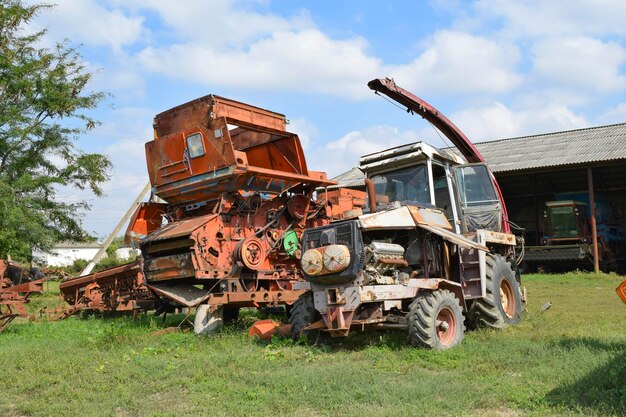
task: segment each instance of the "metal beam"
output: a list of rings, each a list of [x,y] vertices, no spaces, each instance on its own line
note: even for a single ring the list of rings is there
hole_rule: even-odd
[[[588,167],[587,170],[588,183],[588,187],[590,202],[590,214],[592,237],[593,248],[594,270],[596,274],[599,273],[598,243],[597,234],[596,216],[595,199],[594,193],[593,172],[592,167]]]
[[[145,186],[114,229],[105,241],[94,257],[81,273],[81,276],[89,275],[95,266],[103,257],[106,253],[106,251],[114,239],[142,201],[145,196],[152,187],[149,181]]]

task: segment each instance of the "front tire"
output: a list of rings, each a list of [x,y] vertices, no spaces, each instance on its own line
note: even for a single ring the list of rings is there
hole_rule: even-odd
[[[293,305],[290,312],[289,322],[292,326],[291,332],[293,339],[298,339],[302,336],[306,336],[309,340],[316,341],[319,336],[320,331],[304,331],[303,329],[321,318],[314,305],[313,293],[309,291],[300,296],[298,299]]]
[[[451,291],[440,289],[432,292],[428,291],[419,293],[409,307],[408,322],[408,341],[412,346],[441,350],[449,349],[459,344],[463,340],[465,330],[463,313],[459,301]]]
[[[520,286],[510,265],[501,255],[488,253],[486,256],[487,271],[486,272],[486,296],[475,300],[470,310],[471,321],[475,326],[502,329],[518,323],[521,318],[522,306]]]

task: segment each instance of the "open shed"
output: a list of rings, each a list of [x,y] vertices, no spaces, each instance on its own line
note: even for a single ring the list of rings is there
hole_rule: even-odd
[[[596,211],[589,210],[588,216],[595,214],[598,234],[602,239],[610,237],[612,241],[626,241],[626,123],[475,143],[476,148],[483,154],[500,185],[505,199],[511,220],[525,229],[524,235],[527,245],[540,245],[544,243],[546,233],[546,203],[557,200],[569,200],[583,203],[590,208],[592,196]],[[362,181],[363,175],[356,167],[333,179],[339,183],[336,187],[363,188]],[[626,263],[625,245],[611,243],[612,251],[623,272]]]
[[[588,216],[595,215],[599,237],[609,242],[617,262],[623,267],[626,257],[623,244],[615,243],[626,238],[626,123],[477,143],[476,146],[486,159],[499,183],[509,211],[510,219],[526,229],[525,236],[527,245],[540,245],[546,236],[546,202],[570,200],[582,203],[591,208],[593,200],[596,211],[588,210]]]

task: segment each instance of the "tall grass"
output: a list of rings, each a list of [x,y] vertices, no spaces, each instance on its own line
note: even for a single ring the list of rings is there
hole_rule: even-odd
[[[621,278],[613,275],[568,274],[564,275],[535,275],[524,277],[529,299],[526,316],[520,325],[500,332],[484,331],[469,332],[460,347],[442,353],[407,347],[404,334],[396,332],[355,333],[319,347],[280,339],[265,343],[247,338],[245,329],[256,317],[255,313],[244,314],[240,322],[226,327],[224,331],[211,337],[198,337],[189,332],[157,332],[165,327],[177,324],[182,317],[169,317],[167,323],[148,315],[137,318],[72,318],[62,322],[18,322],[0,334],[0,416],[86,416],[277,415],[314,416],[352,415],[356,416],[471,415],[489,416],[544,415],[626,415],[626,308],[613,292]],[[54,303],[54,287],[37,304]],[[553,306],[542,314],[538,311],[548,301]]]

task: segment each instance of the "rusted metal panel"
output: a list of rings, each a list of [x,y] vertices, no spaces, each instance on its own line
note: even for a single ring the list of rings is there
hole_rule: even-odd
[[[167,205],[162,203],[148,202],[142,202],[133,214],[129,222],[129,224],[125,233],[125,244],[130,244],[138,241],[146,237],[160,228],[162,224],[165,213],[166,215]]]
[[[507,233],[495,232],[496,231],[483,230],[482,232],[484,235],[484,241],[490,243],[494,243],[512,246],[516,246],[516,239],[515,235]]]
[[[433,226],[429,226],[421,223],[418,227],[440,236],[446,240],[459,246],[470,249],[475,249],[480,250],[485,252],[489,252],[489,249],[485,246],[478,243],[466,237],[457,234],[452,231],[444,229],[439,227]]]
[[[59,284],[59,289],[64,290],[76,286],[89,284],[100,279],[107,279],[129,273],[131,274],[140,272],[140,266],[139,262],[134,262],[118,266],[84,276],[81,277],[71,278],[65,280]]]
[[[190,253],[183,253],[181,254],[177,254],[146,259],[144,263],[144,272],[146,277],[149,282],[154,282],[184,278],[195,278],[195,270]]]
[[[361,224],[361,228],[366,231],[369,230],[396,229],[410,229],[415,228],[416,224],[408,207],[404,206],[395,209],[368,214],[360,216],[359,220]]]
[[[234,122],[240,122],[262,127],[270,128],[281,131],[285,131],[286,119],[284,115],[247,104],[215,95],[208,95],[178,106],[158,114],[155,118],[154,126],[158,137],[163,137],[180,132],[194,126],[198,121],[207,122],[212,119],[224,117]]]
[[[347,336],[350,330],[350,328],[354,315],[354,310],[348,310],[341,306],[334,307],[329,307],[325,312],[321,314],[326,326],[327,331],[333,336]]]
[[[346,218],[355,217],[363,213],[351,213],[349,212],[355,208],[360,209],[365,206],[366,200],[366,193],[362,191],[347,189],[343,188],[325,192],[318,194],[318,201],[325,201],[327,204],[330,217],[341,219]]]
[[[208,299],[210,294],[190,284],[180,283],[161,283],[159,284],[155,283],[147,286],[159,294],[175,301],[178,303],[187,307],[194,307]]]
[[[300,290],[280,290],[276,291],[264,291],[242,292],[231,292],[227,294],[228,303],[254,307],[257,307],[261,305],[271,305],[290,304],[296,301],[305,291]],[[213,295],[209,300],[209,304],[213,297]]]
[[[188,236],[196,229],[217,216],[214,214],[207,215],[190,218],[168,224],[159,230],[153,233],[142,241],[142,244],[145,244],[162,240],[173,239]]]
[[[450,224],[443,211],[436,209],[432,209],[412,206],[408,206],[409,210],[415,221],[418,225],[425,225],[439,227],[450,230],[452,230],[452,226]]]

